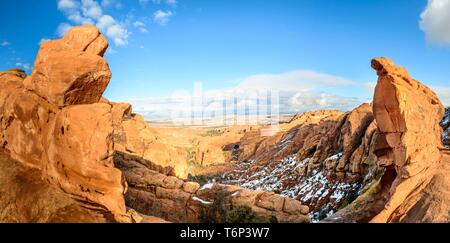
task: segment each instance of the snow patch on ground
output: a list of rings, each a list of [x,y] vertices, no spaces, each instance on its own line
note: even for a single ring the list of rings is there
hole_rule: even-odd
[[[343,157],[343,153],[340,153],[336,154],[326,159],[325,161],[334,161],[339,160]]]
[[[219,180],[224,184],[236,185],[253,190],[262,190],[271,191],[300,201],[305,205],[309,206],[311,211],[310,216],[314,222],[316,222],[337,212],[347,199],[352,194],[359,194],[362,186],[360,182],[351,184],[334,180],[327,177],[326,173],[322,170],[315,170],[305,175],[300,174],[298,169],[307,167],[312,158],[307,158],[297,163],[297,155],[291,155],[280,161],[275,161],[250,172],[250,168],[258,168],[254,161],[249,161],[237,164],[236,169],[233,171],[223,175]],[[338,160],[343,157],[343,153],[337,153],[326,160]]]
[[[211,205],[212,203],[213,202],[206,201],[201,199],[197,197],[193,197],[192,200],[194,200],[206,205]]]
[[[215,185],[213,183],[210,183],[206,184],[199,189],[200,191],[212,189],[212,187]]]

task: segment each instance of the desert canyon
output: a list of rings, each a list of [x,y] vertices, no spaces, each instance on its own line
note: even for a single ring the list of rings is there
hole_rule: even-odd
[[[450,110],[446,109],[433,91],[409,75],[408,71],[387,58],[374,58],[371,65],[378,77],[373,103],[362,104],[350,112],[328,110],[313,111],[296,115],[281,124],[279,132],[272,136],[261,136],[265,125],[207,128],[158,127],[147,122],[138,114],[133,113],[131,104],[111,102],[102,96],[112,76],[108,63],[103,57],[108,47],[108,42],[95,26],[73,27],[63,38],[43,43],[35,61],[31,76],[18,68],[0,73],[0,222],[64,222],[175,223],[226,222],[225,214],[245,205],[262,222],[299,223],[323,222],[328,223],[351,222],[391,223],[400,222],[450,222]]]

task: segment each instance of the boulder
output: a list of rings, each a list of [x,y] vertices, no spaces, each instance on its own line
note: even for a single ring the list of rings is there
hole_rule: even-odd
[[[80,104],[90,104],[99,102],[111,78],[111,73],[107,62],[102,57],[108,46],[108,42],[95,26],[84,26],[73,28],[61,39],[43,43],[36,59],[31,77],[25,80],[24,84],[27,89],[32,91],[49,102],[59,107]]]

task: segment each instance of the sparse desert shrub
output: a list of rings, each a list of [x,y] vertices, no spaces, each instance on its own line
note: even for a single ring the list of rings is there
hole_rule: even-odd
[[[195,151],[191,150],[188,151],[187,164],[189,168],[199,168],[203,167],[201,163],[199,163],[196,159],[196,155],[197,155]]]
[[[231,201],[230,192],[229,192],[224,188],[219,188],[215,193],[214,197],[214,201],[210,206],[203,208],[201,213],[200,216],[200,222],[203,223],[225,223],[226,221],[226,216],[229,211],[230,211],[231,207]]]
[[[223,132],[219,129],[213,129],[206,131],[207,132],[203,135],[206,137],[214,137],[223,135]]]

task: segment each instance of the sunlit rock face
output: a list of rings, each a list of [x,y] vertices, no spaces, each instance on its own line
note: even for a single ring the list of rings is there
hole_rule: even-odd
[[[114,140],[112,105],[99,102],[111,76],[107,62],[102,57],[108,46],[106,39],[100,33],[96,27],[90,26],[72,28],[66,36],[61,39],[44,43],[41,47],[31,77],[18,70],[13,70],[0,73],[0,140],[0,144],[13,158],[28,166],[41,170],[43,179],[58,187],[68,194],[92,208],[110,213],[118,222],[132,222],[125,206],[124,195],[126,188],[121,172],[113,166]]]
[[[79,104],[91,104],[99,101],[111,78],[111,72],[107,62],[103,56],[108,47],[108,43],[106,39],[95,26],[84,26],[82,27],[74,27],[61,39],[43,43],[36,59],[31,77],[25,79],[24,84],[25,88],[32,91],[50,103],[60,107]]]
[[[380,135],[376,140],[375,149],[379,166],[386,168],[385,176],[397,175],[389,186],[389,198],[384,208],[377,216],[373,218],[371,222],[415,222],[419,221],[432,222],[441,222],[448,219],[449,199],[448,189],[450,185],[448,175],[442,172],[448,170],[448,157],[441,152],[442,146],[442,128],[440,124],[445,111],[440,101],[434,92],[418,81],[411,78],[406,69],[397,66],[388,58],[377,58],[372,61],[372,66],[376,71],[379,77],[373,104],[375,117]],[[430,193],[430,189],[434,189],[435,193]]]

